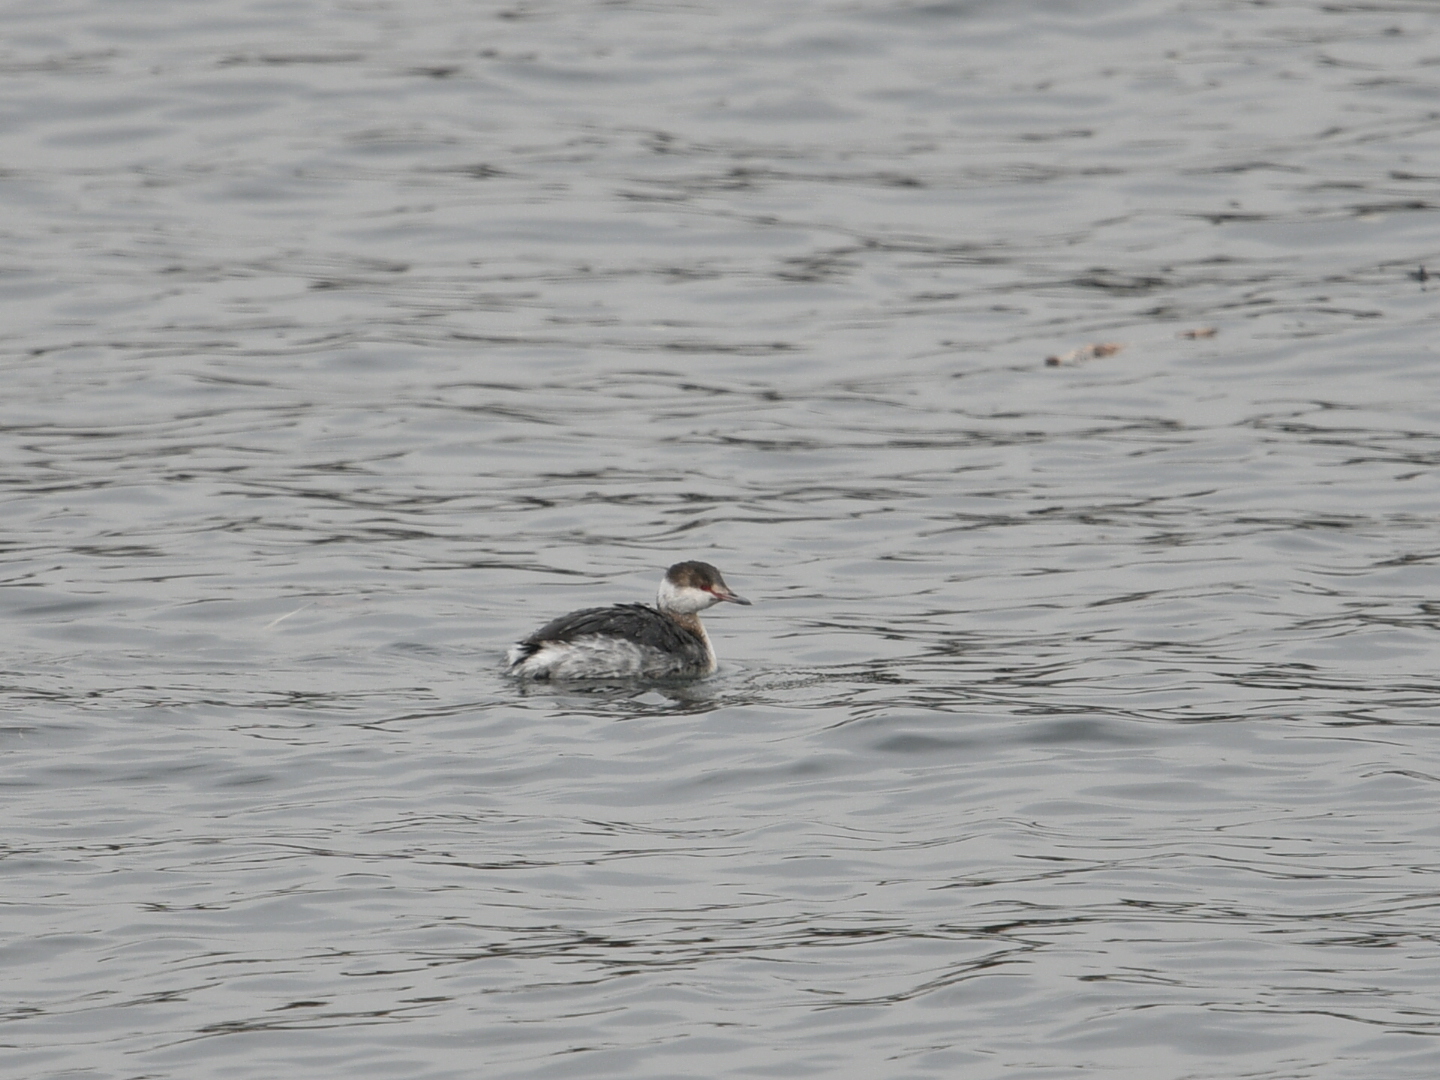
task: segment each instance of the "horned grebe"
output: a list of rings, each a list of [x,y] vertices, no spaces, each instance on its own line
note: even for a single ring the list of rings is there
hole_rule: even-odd
[[[660,584],[655,608],[638,603],[580,610],[555,619],[507,650],[508,673],[531,679],[651,678],[703,676],[715,671],[717,658],[697,613],[723,601],[747,605],[751,603],[729,589],[716,567],[701,561],[686,561],[671,566]]]

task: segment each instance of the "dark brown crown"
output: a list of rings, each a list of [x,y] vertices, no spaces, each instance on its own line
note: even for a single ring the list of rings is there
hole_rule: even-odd
[[[691,587],[710,592],[717,586],[725,588],[723,579],[717,568],[703,561],[687,561],[672,565],[666,572],[666,580],[676,587]]]

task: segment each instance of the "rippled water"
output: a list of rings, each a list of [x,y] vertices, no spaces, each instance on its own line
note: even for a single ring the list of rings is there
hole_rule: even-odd
[[[1430,2],[452,3],[33,0],[0,12],[0,294],[4,299],[3,797],[0,1072],[23,1078],[521,1077],[1430,1078],[1440,1069],[1440,752],[1437,287],[1425,265],[1440,265],[1440,9]],[[688,688],[527,689],[498,674],[504,645],[570,607],[649,598],[665,565],[708,558],[757,606],[713,613],[720,674]]]

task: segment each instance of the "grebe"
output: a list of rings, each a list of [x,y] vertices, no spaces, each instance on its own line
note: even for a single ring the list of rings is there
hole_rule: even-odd
[[[654,609],[640,603],[579,610],[555,619],[507,650],[508,673],[538,680],[553,679],[698,677],[715,671],[716,656],[697,613],[723,601],[747,605],[751,602],[732,592],[714,566],[701,561],[686,561],[670,566],[662,580]]]

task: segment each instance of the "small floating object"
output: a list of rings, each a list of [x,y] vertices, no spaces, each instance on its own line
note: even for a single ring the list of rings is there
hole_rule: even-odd
[[[1423,283],[1427,282],[1430,277],[1425,266],[1421,265],[1414,271],[1410,272],[1410,277],[1418,282]]]
[[[1215,337],[1218,333],[1218,329],[1214,327],[1204,327],[1183,331],[1179,336],[1189,339],[1206,339]]]
[[[1078,363],[1086,360],[1106,357],[1116,354],[1125,347],[1123,343],[1092,343],[1072,350],[1067,353],[1046,357],[1045,364],[1052,367],[1073,363]]]

